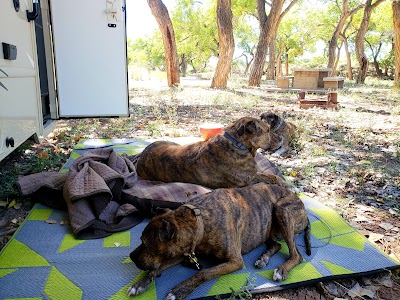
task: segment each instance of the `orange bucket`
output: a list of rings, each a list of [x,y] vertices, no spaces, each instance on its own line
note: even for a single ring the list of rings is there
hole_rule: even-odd
[[[211,137],[220,133],[222,133],[223,129],[223,125],[222,124],[208,123],[204,123],[199,126],[199,130],[200,134],[203,138],[205,140],[209,139]]]

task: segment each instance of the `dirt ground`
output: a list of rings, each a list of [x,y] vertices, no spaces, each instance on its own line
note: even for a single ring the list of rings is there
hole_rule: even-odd
[[[52,134],[38,144],[29,140],[0,163],[0,248],[2,248],[25,218],[32,206],[30,199],[20,197],[13,183],[18,177],[32,173],[59,169],[65,162],[76,143],[82,138],[115,138],[178,139],[187,136],[199,136],[198,127],[203,122],[216,122],[226,125],[238,118],[247,115],[258,117],[262,112],[273,111],[296,125],[301,136],[293,142],[293,150],[280,157],[268,156],[277,165],[296,191],[305,193],[334,209],[353,226],[394,259],[400,260],[400,92],[392,90],[389,84],[375,83],[360,87],[346,86],[338,95],[339,104],[337,110],[316,109],[300,109],[296,93],[271,91],[268,82],[259,88],[249,88],[236,81],[228,90],[216,90],[208,88],[210,81],[185,79],[180,88],[170,89],[156,83],[137,82],[130,88],[130,118],[105,118],[58,120]],[[400,294],[400,275],[395,271],[372,276],[320,283],[308,287],[255,295],[252,299],[398,299]],[[306,98],[326,97],[308,94]]]

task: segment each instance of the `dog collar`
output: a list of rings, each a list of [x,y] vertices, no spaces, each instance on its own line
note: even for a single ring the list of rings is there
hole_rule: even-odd
[[[277,127],[273,129],[273,132],[275,132],[279,130],[282,126],[284,122],[284,120],[281,116],[280,118],[280,122]]]
[[[196,269],[199,270],[201,269],[201,265],[198,263],[198,259],[195,255],[195,248],[200,240],[202,239],[204,232],[204,224],[201,215],[200,209],[199,209],[194,206],[190,204],[185,204],[182,206],[188,207],[192,212],[195,215],[197,223],[195,235],[191,249],[190,253],[184,253],[184,256],[188,258],[189,259],[189,263],[194,264],[195,264]]]
[[[243,150],[249,150],[246,146],[238,141],[226,132],[224,130],[223,135],[223,136],[229,139],[238,149]]]

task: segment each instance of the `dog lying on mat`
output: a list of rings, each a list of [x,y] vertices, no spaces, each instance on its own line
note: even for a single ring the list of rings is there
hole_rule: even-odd
[[[157,141],[146,147],[138,158],[136,168],[138,174],[142,179],[167,182],[183,182],[197,184],[212,188],[225,188],[246,186],[254,183],[263,182],[274,184],[286,185],[280,177],[270,174],[258,173],[254,157],[258,148],[270,151],[274,151],[281,147],[281,140],[270,128],[269,124],[259,119],[248,117],[244,117],[224,128],[224,132],[197,143],[186,145],[179,145],[175,143],[166,141]]]
[[[282,143],[281,147],[272,154],[274,155],[281,155],[285,153],[291,149],[290,145],[293,140],[297,137],[297,128],[293,123],[286,121],[281,117],[271,112],[265,112],[260,115],[261,120],[262,120],[269,124],[272,131],[278,135],[281,139]]]
[[[258,268],[262,268],[267,265],[272,255],[279,251],[282,246],[274,239],[282,239],[287,243],[289,251],[289,257],[287,261],[274,270],[273,280],[278,281],[285,280],[293,267],[302,262],[302,257],[298,250],[294,239],[297,234],[305,231],[306,254],[311,255],[310,230],[310,225],[303,202],[292,192],[280,186],[260,183],[248,187],[225,189],[218,189],[206,194],[200,195],[188,204],[183,205],[173,211],[167,209],[161,214],[155,216],[144,229],[141,238],[142,244],[131,253],[130,257],[138,268],[148,271],[144,278],[131,286],[128,290],[128,295],[137,295],[143,293],[154,278],[160,275],[163,270],[178,264],[188,259],[198,267],[196,254],[214,257],[221,263],[206,269],[199,270],[196,274],[174,287],[167,296],[167,300],[183,299],[189,295],[201,284],[219,276],[233,272],[242,268],[244,264],[242,255],[265,243],[267,249],[254,264]]]

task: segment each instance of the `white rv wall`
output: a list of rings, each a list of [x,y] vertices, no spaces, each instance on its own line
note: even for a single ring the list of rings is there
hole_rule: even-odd
[[[36,47],[33,22],[27,22],[26,10],[32,10],[32,1],[20,1],[20,11],[16,12],[13,5],[13,1],[9,0],[2,0],[0,3],[0,161],[27,139],[40,131],[41,123],[41,105],[39,105],[40,97],[38,78]],[[4,59],[2,47],[2,43],[14,44],[17,48],[17,60],[12,60]],[[14,147],[6,145],[6,138],[14,140]]]

